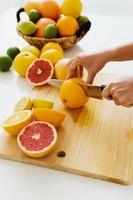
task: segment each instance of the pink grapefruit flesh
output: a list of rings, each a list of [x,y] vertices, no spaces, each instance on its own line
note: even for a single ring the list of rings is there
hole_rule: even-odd
[[[56,130],[53,125],[50,124],[50,123],[38,121],[37,122],[33,122],[23,129],[21,131],[18,136],[17,141],[20,148],[25,154],[31,157],[41,157],[46,155],[51,152],[54,148],[56,144],[57,138],[57,134]]]
[[[26,77],[29,82],[33,85],[35,86],[39,86],[43,85],[47,83],[47,79],[48,80],[53,76],[54,70],[52,63],[50,61],[43,59],[38,59],[32,63],[29,67],[27,71]]]

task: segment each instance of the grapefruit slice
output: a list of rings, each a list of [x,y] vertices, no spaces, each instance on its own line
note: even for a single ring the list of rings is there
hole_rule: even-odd
[[[9,117],[1,124],[4,130],[10,134],[10,135],[17,136],[22,129],[26,126],[31,123],[33,118],[32,117],[32,111],[28,110],[24,110],[26,111],[21,111],[14,114]]]
[[[50,124],[50,123],[38,121],[39,122],[33,122],[23,129],[22,129],[17,138],[17,142],[21,150],[27,155],[31,157],[41,157],[46,155],[50,153],[55,147],[57,139],[57,132],[53,125]]]
[[[32,108],[32,100],[31,102],[30,98],[26,97],[24,97],[20,99],[17,103],[14,108],[14,112],[18,112],[24,110],[31,110]]]
[[[35,108],[33,111],[34,120],[37,121],[43,121],[48,122],[55,126],[55,127],[59,127],[61,125],[65,118],[65,112],[58,110],[54,109],[42,108]]]
[[[38,86],[45,85],[49,79],[53,76],[54,70],[53,66],[51,62],[45,59],[39,58],[41,59],[38,59],[31,64],[28,69],[26,75],[26,77],[30,84],[32,84],[34,86]]]

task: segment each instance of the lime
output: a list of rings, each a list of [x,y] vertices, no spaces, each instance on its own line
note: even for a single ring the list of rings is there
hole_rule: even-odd
[[[41,17],[40,13],[36,10],[32,9],[34,10],[32,10],[28,13],[30,21],[34,22],[35,24]]]
[[[11,47],[7,49],[7,55],[11,57],[12,60],[14,60],[14,59],[20,52],[19,48],[15,47]]]
[[[0,70],[4,72],[9,71],[9,70],[12,65],[12,59],[7,55],[3,56],[0,56]]]
[[[28,21],[21,21],[17,24],[19,25],[17,26],[19,31],[23,34],[28,36],[32,35],[36,32],[38,28],[37,28],[36,24],[32,23],[34,22]]]
[[[14,108],[14,112],[18,112],[24,110],[31,110],[32,108],[32,100],[31,102],[30,98],[26,97],[24,97],[20,99],[16,104]]]
[[[79,26],[81,26],[90,20],[88,18],[87,16],[81,16],[77,19]]]
[[[23,50],[20,51],[25,52],[29,52],[36,56],[37,57],[41,56],[40,55],[40,52],[38,48],[34,46],[30,45],[31,46],[27,46],[21,49]]]
[[[56,38],[58,34],[58,30],[55,24],[50,24],[46,26],[44,32],[44,37],[49,38]]]

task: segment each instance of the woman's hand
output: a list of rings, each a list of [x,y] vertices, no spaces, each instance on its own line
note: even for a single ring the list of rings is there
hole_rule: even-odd
[[[103,91],[102,94],[103,97],[109,100],[111,99],[110,96],[111,96],[114,101],[116,105],[121,105],[126,107],[130,107],[133,106],[133,78],[128,78],[119,82],[110,83]]]
[[[82,74],[82,67],[86,69],[88,73],[87,83],[88,81],[88,83],[92,83],[94,78],[98,71],[99,72],[101,70],[108,61],[108,52],[105,52],[96,54],[88,55],[80,55],[72,59],[68,64],[68,72],[66,80],[67,79],[74,77],[78,74],[78,68],[80,65],[80,74]]]

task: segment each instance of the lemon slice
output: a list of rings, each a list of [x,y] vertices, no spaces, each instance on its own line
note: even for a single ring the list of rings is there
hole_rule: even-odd
[[[14,112],[17,112],[25,110],[31,110],[32,108],[32,100],[31,102],[30,98],[26,97],[24,97],[20,99],[17,103],[14,108]]]
[[[32,122],[32,111],[28,110],[24,110],[26,111],[21,111],[14,114],[10,116],[6,119],[5,120],[1,125],[5,131],[9,133],[11,135],[17,136],[21,130],[22,129],[30,123]]]
[[[39,98],[35,98],[33,99],[32,100],[32,101],[34,108],[47,108],[52,109],[53,105],[54,107],[54,102],[44,99]]]

